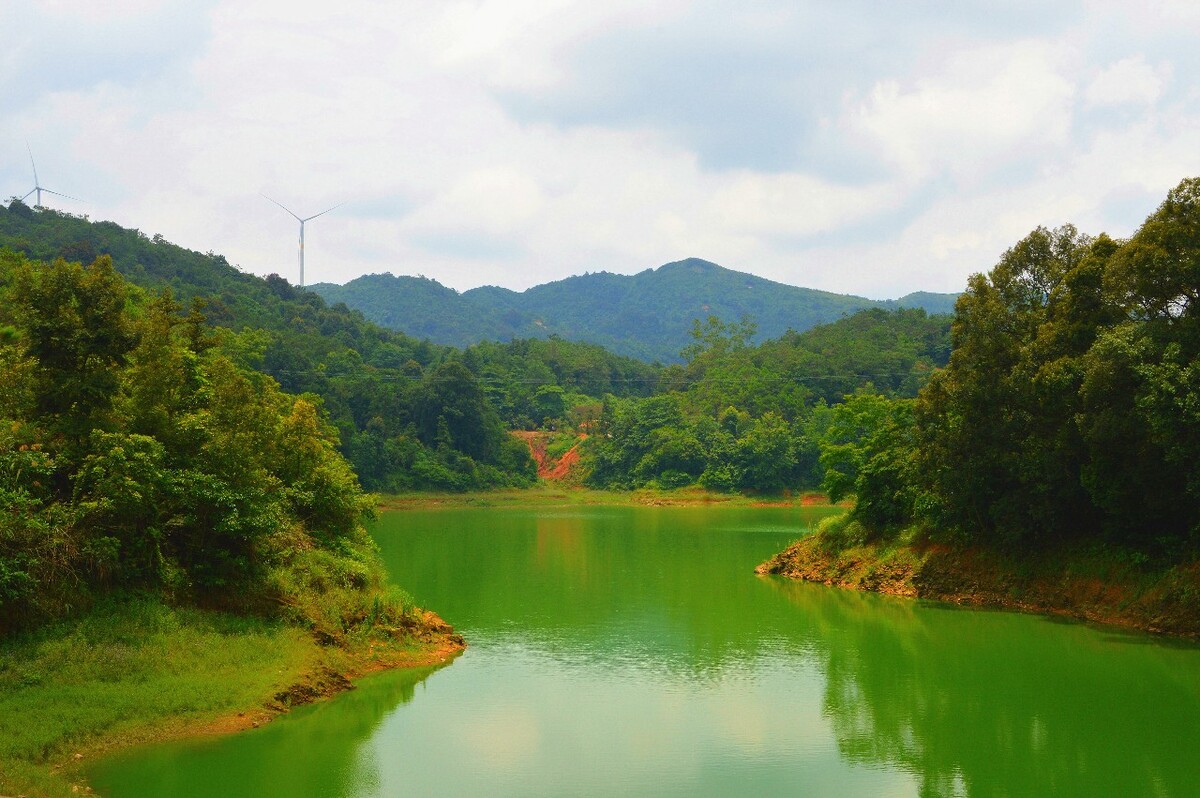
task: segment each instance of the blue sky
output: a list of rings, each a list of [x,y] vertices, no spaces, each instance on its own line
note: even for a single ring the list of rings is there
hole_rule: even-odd
[[[1200,5],[1179,0],[1128,2],[622,2],[276,2],[272,0],[38,0],[0,4],[0,99],[0,196],[24,195],[33,185],[25,142],[32,147],[43,186],[87,201],[52,200],[53,207],[138,228],[197,250],[220,252],[249,272],[296,277],[294,221],[258,195],[265,192],[304,216],[346,202],[307,228],[307,280],[342,282],[364,273],[424,274],[460,290],[488,283],[517,289],[589,270],[631,273],[693,255],[787,283],[876,297],[918,290],[955,291],[1035,226],[1074,223],[1086,232],[1129,235],[1180,179],[1200,172]]]

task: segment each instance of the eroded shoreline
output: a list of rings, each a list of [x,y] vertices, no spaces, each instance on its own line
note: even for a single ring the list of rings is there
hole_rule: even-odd
[[[971,607],[994,608],[1071,618],[1083,621],[1200,641],[1200,561],[1154,570],[1086,553],[1066,551],[1039,554],[1039,561],[1017,559],[984,549],[959,549],[938,545],[897,545],[865,544],[840,549],[828,546],[818,532],[798,541],[756,568],[756,573],[771,574],[843,588],[948,602]]]

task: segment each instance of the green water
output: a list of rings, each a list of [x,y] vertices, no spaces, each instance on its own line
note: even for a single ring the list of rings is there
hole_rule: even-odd
[[[582,508],[410,511],[383,515],[374,530],[394,579],[459,628],[471,643],[466,653],[445,668],[378,675],[333,702],[305,708],[251,733],[133,751],[105,762],[89,775],[104,796],[366,796],[433,795],[1200,796],[1200,647],[1011,613],[971,611],[755,576],[751,568],[817,521],[821,509]]]

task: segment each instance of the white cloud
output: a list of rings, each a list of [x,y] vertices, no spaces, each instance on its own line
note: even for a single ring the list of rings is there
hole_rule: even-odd
[[[903,198],[897,185],[842,186],[801,174],[766,175],[749,172],[741,172],[730,176],[714,188],[708,207],[710,224],[741,233],[801,237],[827,232],[894,207]]]
[[[521,232],[544,212],[546,199],[540,187],[534,179],[520,170],[510,167],[494,167],[464,174],[406,221],[406,227],[413,230],[430,229],[451,233],[457,230],[468,234],[476,231],[494,235],[511,235]]]
[[[1099,71],[1088,86],[1085,95],[1089,104],[1095,106],[1106,106],[1126,104],[1153,104],[1161,97],[1169,75],[1169,68],[1156,69],[1147,64],[1141,55],[1122,59]]]
[[[114,17],[129,16],[157,12],[169,4],[169,0],[106,0],[102,3],[98,3],[93,0],[32,0],[32,5],[37,11],[62,18],[77,20],[81,18],[91,21],[110,20]]]
[[[876,83],[869,97],[850,110],[843,124],[851,131],[871,138],[907,181],[919,181],[945,171],[961,179],[982,176],[1008,165],[1013,159],[1027,159],[1049,148],[1060,147],[1069,141],[1074,86],[1066,72],[1062,50],[1052,42],[1025,41],[999,46],[962,48],[950,54],[934,73],[921,76],[905,85],[893,78]]]
[[[498,0],[440,3],[286,3],[273,0],[215,0],[205,7],[165,0],[122,0],[117,14],[93,21],[127,54],[124,61],[77,61],[57,71],[8,57],[0,88],[12,100],[0,124],[0,192],[23,194],[30,179],[23,138],[30,138],[46,185],[91,201],[60,206],[163,235],[193,249],[219,251],[251,271],[295,276],[295,222],[257,195],[264,191],[303,215],[348,201],[307,229],[308,279],[342,281],[367,272],[424,273],[462,290],[485,282],[520,288],[588,270],[631,272],[692,255],[787,282],[874,296],[956,289],[1037,224],[1073,223],[1126,235],[1179,178],[1200,172],[1194,138],[1200,102],[1182,80],[1192,58],[1178,41],[1187,6],[1160,3],[1159,21],[1140,19],[1135,41],[1112,35],[1134,24],[1121,3],[1066,7],[1044,31],[1030,31],[1030,14],[1010,24],[963,6],[948,20],[883,5],[798,10],[790,3],[763,2],[744,14],[721,4]],[[67,51],[95,53],[88,24],[65,25],[63,15],[93,3],[47,3],[0,10],[6,29],[27,31],[8,51],[30,53],[51,35]],[[566,98],[590,113],[518,114],[512,93]],[[784,155],[756,158],[772,144]]]

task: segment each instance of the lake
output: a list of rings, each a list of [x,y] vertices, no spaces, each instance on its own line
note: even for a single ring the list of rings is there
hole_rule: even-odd
[[[374,675],[331,702],[301,708],[260,729],[222,738],[193,740],[129,751],[102,762],[88,774],[98,792],[110,798],[157,796],[635,795],[1098,796],[1192,796],[1200,794],[1200,646],[1016,613],[971,610],[757,576],[752,568],[815,525],[828,508],[709,508],[574,507],[523,509],[447,509],[384,513],[373,527],[391,576],[467,636],[468,651],[446,666]]]

